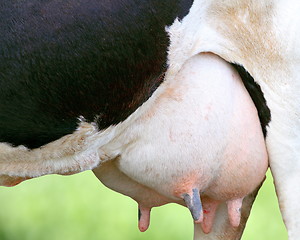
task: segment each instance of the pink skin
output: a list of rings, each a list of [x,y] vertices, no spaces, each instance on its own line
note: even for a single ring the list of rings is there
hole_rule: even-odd
[[[202,200],[203,204],[203,214],[204,212],[203,220],[201,223],[201,227],[204,233],[210,233],[212,229],[216,211],[220,203],[217,201],[212,201],[207,199],[203,199],[205,200]]]
[[[173,201],[159,194],[155,191],[145,186],[138,183],[131,179],[119,170],[116,165],[114,161],[110,161],[103,164],[99,167],[93,170],[95,174],[99,179],[102,182],[108,187],[112,189],[125,195],[129,196],[135,200],[138,204],[139,210],[139,215],[138,227],[141,232],[145,232],[148,228],[150,224],[150,216],[151,208],[163,205]]]
[[[240,199],[232,200],[227,202],[228,210],[229,220],[232,226],[234,227],[238,227],[240,223],[241,217],[241,210],[242,206],[243,198],[238,198]]]
[[[121,154],[116,160],[104,163],[99,168],[94,170],[95,174],[106,186],[131,197],[138,202],[141,213],[139,224],[140,231],[147,231],[150,221],[150,208],[172,202],[188,206],[196,223],[200,224],[204,233],[209,233],[212,229],[216,212],[220,203],[226,202],[229,222],[235,229],[239,226],[241,219],[241,210],[243,199],[254,191],[264,179],[268,164],[268,157],[262,132],[256,109],[237,72],[227,62],[212,54],[202,54],[196,56],[187,62],[172,81],[165,83],[163,90],[156,95],[155,104],[148,108],[140,116],[128,133],[124,131],[127,137],[134,134],[141,125],[144,134],[139,133],[139,141],[132,140],[132,145]]]
[[[140,206],[139,207],[140,214],[139,218],[140,217],[138,225],[138,227],[141,232],[145,232],[148,228],[150,224],[150,214],[151,208],[147,208]]]

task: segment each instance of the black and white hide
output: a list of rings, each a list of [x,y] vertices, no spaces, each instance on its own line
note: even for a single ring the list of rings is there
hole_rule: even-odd
[[[300,234],[299,208],[297,201],[300,196],[299,181],[300,131],[299,76],[299,13],[300,3],[294,0],[283,1],[207,0],[118,0],[114,1],[84,0],[26,0],[22,1],[6,1],[0,4],[0,185],[13,186],[25,180],[48,174],[68,175],[91,169],[106,186],[131,197],[138,202],[140,211],[139,227],[142,232],[148,228],[151,208],[172,202],[188,206],[195,224],[195,240],[223,239],[228,240],[239,239],[242,233],[255,197],[269,164],[273,174],[284,220],[288,230],[290,240],[295,240]]]

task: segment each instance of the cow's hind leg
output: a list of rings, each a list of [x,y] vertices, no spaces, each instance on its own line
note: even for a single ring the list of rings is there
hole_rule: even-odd
[[[289,240],[294,240],[299,239],[300,233],[300,219],[299,215],[300,209],[300,137],[300,120],[296,119],[294,123],[291,119],[292,114],[286,115],[290,117],[281,118],[280,125],[279,123],[277,115],[273,114],[274,122],[271,122],[270,129],[268,133],[267,142],[268,149],[270,160],[270,166],[274,180],[280,208],[283,218],[283,219],[288,231]],[[289,119],[289,124],[282,124]]]

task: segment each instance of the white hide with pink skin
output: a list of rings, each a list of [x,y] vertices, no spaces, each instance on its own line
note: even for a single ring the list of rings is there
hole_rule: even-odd
[[[242,65],[260,86],[271,113],[271,121],[268,125],[266,143],[268,151],[270,166],[274,179],[280,207],[290,240],[299,239],[300,231],[299,205],[300,191],[299,185],[300,181],[300,100],[299,96],[300,88],[300,80],[299,76],[300,66],[300,14],[300,2],[296,0],[261,1],[253,0],[228,0],[224,1],[212,0],[195,0],[188,15],[180,22],[176,21],[169,29],[171,43],[169,54],[169,72],[176,73],[186,61],[196,54],[203,52],[211,52],[230,62]],[[216,239],[204,236],[194,239]],[[220,219],[224,216],[220,215]]]
[[[112,164],[115,174],[104,169],[105,164],[94,171],[101,181],[109,187],[134,198],[139,204],[142,211],[141,225],[140,229],[145,230],[149,223],[149,212],[152,207],[171,202],[183,203],[183,199],[186,193],[192,198],[194,189],[200,192],[204,213],[200,210],[194,218],[197,223],[202,222],[202,228],[207,234],[211,230],[215,211],[221,202],[227,202],[229,219],[232,226],[237,227],[240,221],[240,209],[244,197],[253,192],[258,185],[263,181],[268,164],[264,140],[256,109],[237,72],[227,62],[215,55],[206,53],[194,56],[184,64],[182,69],[175,75],[168,74],[164,82],[147,102],[143,105],[123,123],[115,127],[115,136],[107,146],[113,152],[118,153]],[[139,186],[134,188],[139,194],[127,191],[134,184]],[[127,176],[134,183],[123,184]]]

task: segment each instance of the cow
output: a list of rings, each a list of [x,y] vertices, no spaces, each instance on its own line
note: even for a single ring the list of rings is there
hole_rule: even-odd
[[[299,119],[299,108],[296,94],[298,85],[297,74],[297,10],[300,4],[292,0],[287,2],[231,0],[160,1],[150,0],[139,1],[127,0],[108,1],[90,0],[70,0],[63,2],[56,0],[27,0],[18,2],[8,1],[1,4],[0,73],[1,88],[0,101],[1,126],[0,137],[1,142],[0,173],[1,185],[13,186],[27,179],[53,173],[66,175],[92,169],[96,173],[112,159],[120,156],[109,143],[116,131],[117,127],[130,122],[136,112],[143,108],[161,88],[166,80],[179,76],[183,67],[193,66],[197,55],[208,53],[214,54],[233,66],[239,74],[256,107],[263,132],[265,136],[271,169],[275,180],[279,201],[290,239],[298,237],[299,222],[296,214],[298,209],[296,201],[300,193],[294,186],[298,179],[297,170]],[[195,240],[217,238],[238,239],[241,235],[258,188],[244,198],[240,225],[230,224],[223,203],[216,213],[216,223],[211,233],[206,235],[195,226]],[[200,208],[192,208],[193,203],[199,206],[199,202],[190,202],[188,198],[193,198],[194,191],[183,194],[197,224]],[[140,230],[147,228],[147,209],[142,209]]]

